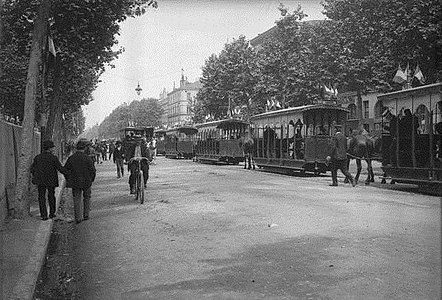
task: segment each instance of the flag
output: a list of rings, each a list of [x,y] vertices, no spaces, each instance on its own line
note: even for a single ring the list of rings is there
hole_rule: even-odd
[[[410,80],[411,76],[411,71],[409,65],[409,63],[407,63],[407,66],[404,72],[406,76],[406,81],[408,82]]]
[[[337,86],[332,85],[332,90],[333,96],[337,97],[338,95],[338,91],[336,87]]]
[[[408,80],[407,79],[406,73],[403,72],[399,63],[398,69],[392,81],[400,84]]]
[[[421,84],[424,84],[425,82],[425,78],[421,70],[420,69],[419,65],[417,64],[414,75],[413,77],[417,78]]]
[[[56,56],[56,52],[53,39],[49,36],[48,37],[48,49],[51,54],[55,57]]]
[[[327,86],[328,85],[323,84],[323,89],[326,95],[330,95],[329,96],[334,94],[332,89]]]
[[[281,108],[282,107],[279,101],[277,100],[276,99],[275,107],[277,108]]]

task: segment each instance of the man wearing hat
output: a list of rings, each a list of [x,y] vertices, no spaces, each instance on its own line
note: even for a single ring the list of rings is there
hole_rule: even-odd
[[[117,178],[124,176],[124,152],[122,148],[122,143],[121,141],[118,141],[115,143],[115,147],[113,151],[113,162],[116,164],[117,168]]]
[[[80,223],[81,221],[89,219],[91,192],[92,183],[95,179],[96,171],[93,160],[85,152],[89,145],[89,141],[85,139],[80,139],[76,145],[76,152],[68,158],[65,167],[68,173],[67,176],[67,187],[72,189],[74,204],[74,211],[76,223]],[[82,194],[83,196],[83,202],[82,199]]]
[[[338,186],[337,175],[337,170],[340,169],[341,171],[351,183],[354,188],[355,184],[354,179],[348,171],[347,166],[347,140],[345,136],[341,131],[341,125],[335,125],[335,132],[336,132],[334,137],[331,141],[331,152],[329,156],[327,156],[326,161],[331,163],[332,184],[329,186]]]
[[[42,152],[35,157],[31,166],[32,183],[37,185],[38,189],[38,196],[41,220],[48,220],[47,206],[46,201],[46,191],[47,193],[47,198],[49,205],[49,218],[54,218],[56,211],[55,188],[59,186],[58,177],[58,171],[66,175],[66,170],[61,164],[57,156],[54,155],[54,150],[55,146],[52,140],[47,140],[42,143]]]

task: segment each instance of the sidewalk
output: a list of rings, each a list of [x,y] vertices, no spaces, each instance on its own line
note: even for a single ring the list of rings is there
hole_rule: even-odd
[[[0,233],[0,300],[7,299],[33,299],[33,296],[39,274],[45,262],[46,251],[48,246],[53,224],[53,220],[41,221],[39,211],[38,204],[36,201],[31,203],[31,217],[25,220],[20,220],[8,219],[5,224],[3,229]],[[60,200],[65,184],[65,180],[60,180],[60,186],[56,190],[56,205],[58,211]]]

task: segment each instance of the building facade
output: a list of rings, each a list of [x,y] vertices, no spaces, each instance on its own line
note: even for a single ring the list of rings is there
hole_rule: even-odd
[[[160,102],[163,109],[162,122],[163,126],[167,128],[191,124],[193,115],[193,108],[196,102],[196,96],[202,85],[199,81],[193,82],[189,82],[186,77],[182,74],[179,86],[177,89],[174,84],[172,92],[166,93],[165,88],[160,95]]]

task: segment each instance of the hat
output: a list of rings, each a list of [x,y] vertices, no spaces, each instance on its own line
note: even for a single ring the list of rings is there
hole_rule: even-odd
[[[43,151],[44,150],[48,150],[55,147],[54,143],[52,142],[54,141],[49,140],[45,140],[42,144]]]
[[[86,139],[81,139],[77,142],[76,147],[77,150],[82,150],[86,148],[89,144],[89,141]]]

